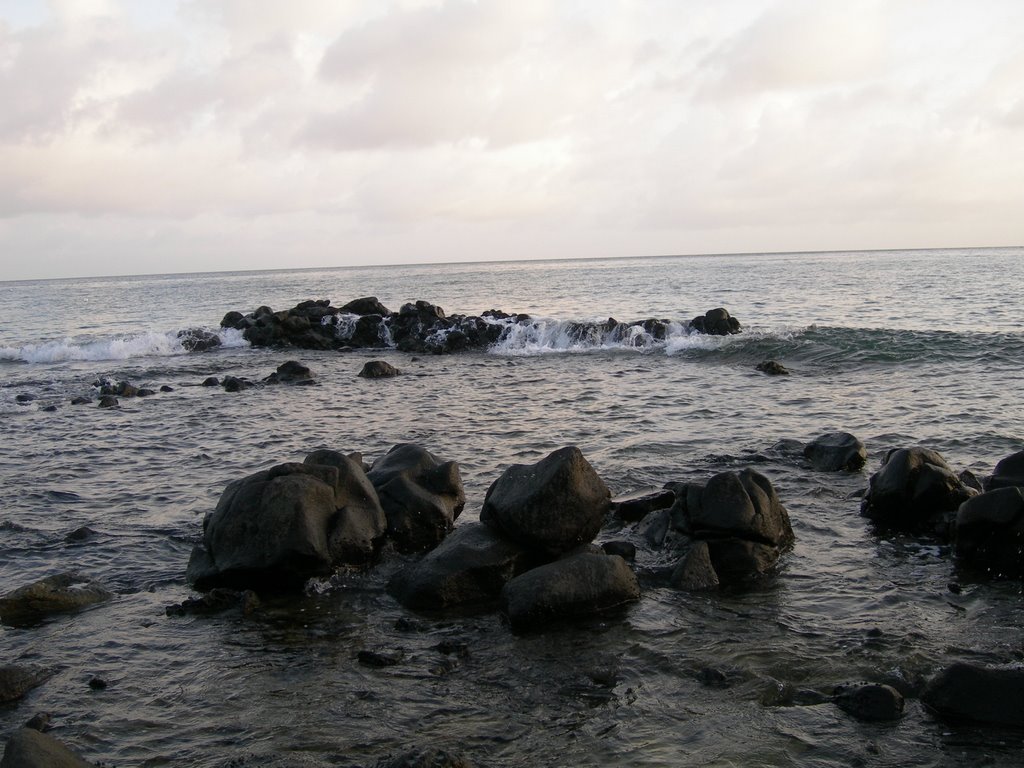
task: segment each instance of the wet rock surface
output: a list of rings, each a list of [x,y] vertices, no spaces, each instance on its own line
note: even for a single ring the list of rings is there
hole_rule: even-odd
[[[802,453],[815,470],[827,472],[841,471],[856,472],[863,468],[867,460],[867,453],[864,444],[855,436],[846,432],[831,432],[819,436],[806,444]]]
[[[929,681],[921,694],[922,701],[930,708],[944,718],[1018,727],[1024,727],[1024,667],[1019,665],[1003,666],[987,666],[966,662],[957,662],[942,670]]]
[[[5,768],[95,768],[93,764],[86,761],[57,739],[49,735],[30,728],[19,728],[11,735],[6,744],[0,767]]]
[[[36,665],[10,664],[0,665],[0,704],[10,703],[20,699],[31,690],[40,685],[52,676],[53,672]]]
[[[75,573],[62,573],[46,577],[38,581],[18,588],[0,597],[0,621],[6,624],[16,626],[29,625],[43,620],[53,615],[79,611],[93,605],[111,600],[113,594],[96,581]]]

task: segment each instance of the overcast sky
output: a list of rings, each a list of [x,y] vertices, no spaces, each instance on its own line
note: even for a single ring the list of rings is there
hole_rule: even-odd
[[[1,0],[0,5],[0,279],[433,261],[1024,244],[1024,3],[1019,0],[501,0]]]

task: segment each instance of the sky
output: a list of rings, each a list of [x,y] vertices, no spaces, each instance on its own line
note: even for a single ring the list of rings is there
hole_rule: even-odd
[[[1024,2],[1010,0],[253,0],[0,0],[0,279],[432,262],[717,253],[1022,245],[1024,233]]]

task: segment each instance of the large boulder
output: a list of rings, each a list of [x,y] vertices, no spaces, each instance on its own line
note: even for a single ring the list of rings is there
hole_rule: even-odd
[[[922,702],[943,717],[1018,727],[1024,726],[1024,667],[1018,665],[1004,666],[985,666],[964,662],[957,662],[940,672],[928,682],[921,694]]]
[[[534,465],[512,465],[492,484],[487,492],[479,519],[500,534],[532,550],[551,555],[558,555],[592,541],[602,526],[610,506],[610,491],[577,447],[570,446],[557,450]]]
[[[420,560],[407,566],[393,577],[388,585],[388,590],[400,603],[413,610],[434,610],[496,601],[507,582],[534,564],[523,548],[498,536],[488,527],[480,523],[470,523],[459,526],[436,548],[429,552]]]
[[[427,550],[437,546],[451,530],[456,519],[466,504],[458,463],[451,461],[443,462],[420,446],[413,444],[399,444],[372,465],[368,477],[376,489],[387,519],[388,534],[400,552],[414,552]]]
[[[0,768],[95,768],[93,764],[86,761],[62,743],[53,737],[30,728],[24,727],[15,730],[7,742]]]
[[[960,563],[995,578],[1024,578],[1024,489],[1015,485],[995,489],[969,499],[962,504],[957,513],[954,534],[955,543],[954,552]]]
[[[385,316],[389,314],[389,310],[375,297],[371,296],[353,300],[347,303],[340,308],[340,312],[362,316],[374,315]]]
[[[637,577],[624,560],[618,556],[584,552],[533,569],[510,580],[502,591],[501,597],[504,610],[514,631],[521,631],[548,624],[555,621],[596,615],[639,599],[640,591]]]
[[[815,470],[826,472],[844,471],[856,472],[864,467],[867,457],[865,446],[858,438],[848,432],[832,432],[821,435],[804,445],[803,454]]]
[[[954,514],[961,504],[977,492],[964,484],[937,452],[919,446],[889,451],[880,470],[871,476],[867,493],[862,503],[862,514],[881,527],[913,533],[930,533],[947,537]]]
[[[990,489],[1009,487],[1024,487],[1024,451],[1019,451],[999,461],[996,466],[987,486]]]
[[[0,599],[0,621],[6,624],[19,626],[35,623],[51,615],[78,611],[90,606],[107,601],[113,597],[112,593],[98,582],[74,573],[59,573],[10,591]]]
[[[337,565],[359,565],[369,560],[383,531],[382,511],[359,463],[335,452],[316,452],[303,463],[285,463],[228,484],[215,509],[204,521],[203,543],[193,550],[186,577],[198,589],[204,590],[219,586],[239,588],[287,589],[299,587],[310,577],[329,574]]]

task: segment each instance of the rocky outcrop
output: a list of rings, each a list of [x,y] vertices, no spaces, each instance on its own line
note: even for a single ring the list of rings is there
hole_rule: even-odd
[[[993,578],[1024,578],[1024,489],[1015,485],[1000,487],[969,499],[960,506],[956,514],[954,536],[954,553],[960,565]]]
[[[513,630],[518,632],[543,626],[553,622],[595,615],[620,607],[640,598],[640,589],[636,575],[621,557],[603,554],[581,553],[538,567],[512,579],[506,584],[501,593],[503,608]]]
[[[945,538],[949,534],[954,515],[961,504],[977,492],[963,483],[937,452],[919,447],[891,450],[886,456],[880,470],[871,476],[867,493],[862,503],[861,513],[881,528],[916,533],[929,533]]]
[[[385,361],[370,361],[364,364],[358,375],[363,378],[387,378],[397,376],[401,374],[400,370]]]
[[[465,496],[458,465],[454,461],[443,462],[424,449],[414,444],[402,444],[396,446],[374,463],[367,475],[376,490],[387,519],[387,532],[400,552],[417,552],[435,548],[448,534],[465,504]]]
[[[922,701],[942,717],[958,720],[967,720],[1016,727],[1024,727],[1024,667],[1018,665],[1006,666],[985,666],[964,662],[957,662],[941,671],[928,682],[921,694]]]
[[[24,727],[15,730],[7,742],[0,768],[94,768],[93,764],[86,761],[61,742],[51,736],[30,728]]]
[[[363,565],[371,559],[384,530],[384,513],[359,461],[333,451],[318,451],[306,457],[305,463],[282,464],[228,484],[215,509],[203,522],[203,542],[193,550],[187,574],[190,584],[203,590],[218,586],[245,588],[294,588],[313,576],[326,575],[340,565]]]
[[[1024,487],[1024,451],[1020,451],[1004,458],[996,464],[993,474],[988,480],[986,489],[995,489],[1009,487]]]
[[[610,505],[610,491],[577,447],[570,446],[554,452],[534,465],[511,465],[488,489],[479,519],[501,535],[533,551],[548,555],[557,555],[592,541],[601,528]]]
[[[35,623],[52,615],[79,611],[87,607],[110,600],[113,596],[105,587],[93,580],[74,573],[62,573],[47,577],[31,584],[16,589],[0,598],[0,622],[11,625],[23,625]]]
[[[866,449],[863,443],[852,434],[845,432],[831,432],[819,436],[806,444],[802,453],[816,471],[835,472],[839,471],[856,472],[863,468],[867,459]]]

